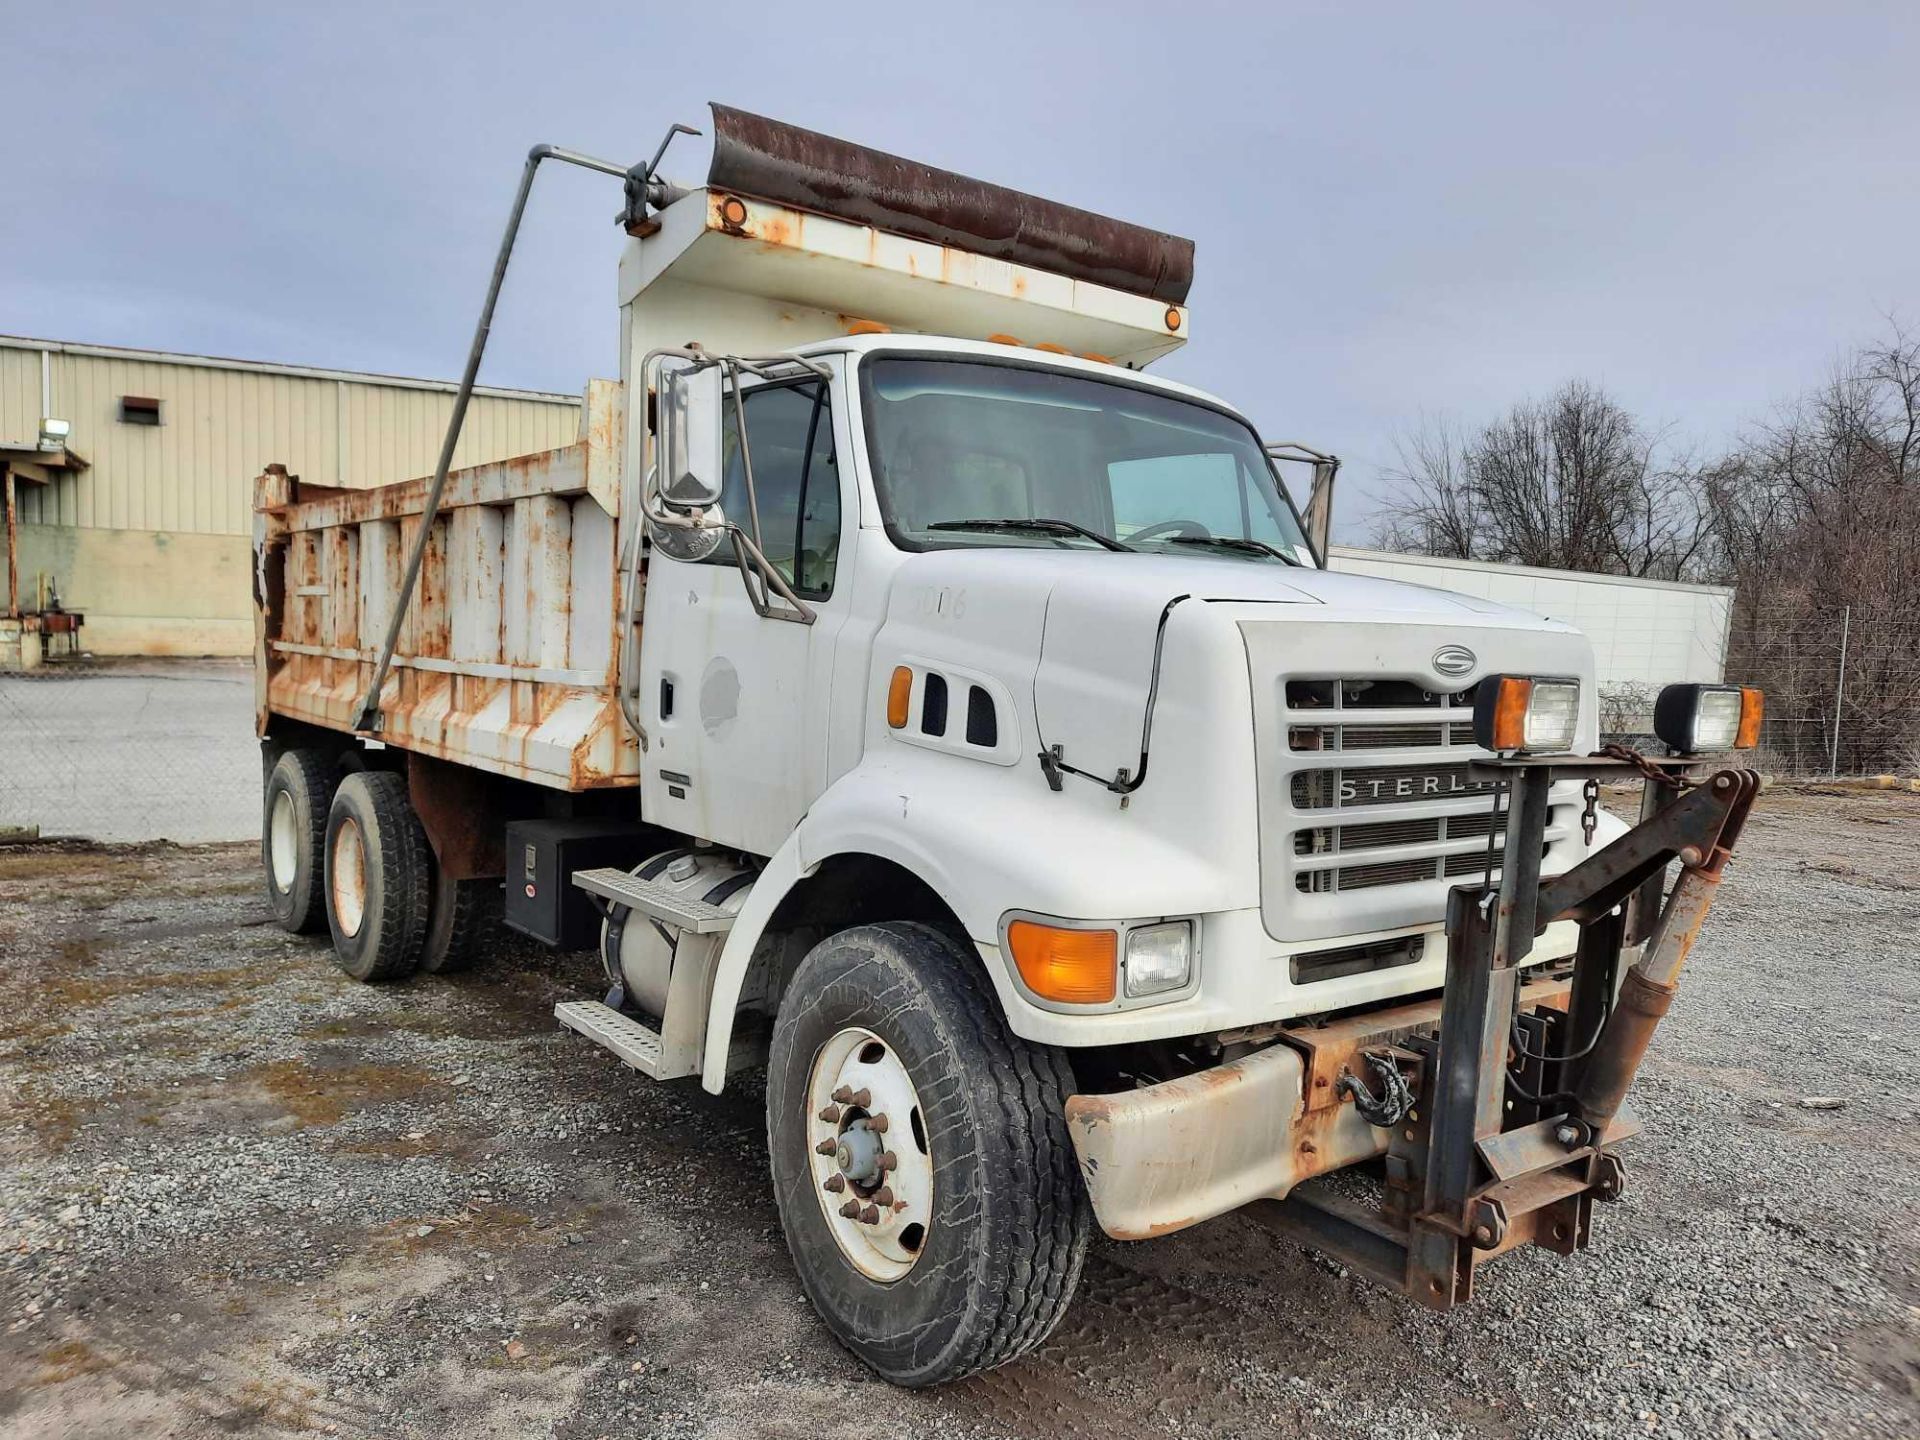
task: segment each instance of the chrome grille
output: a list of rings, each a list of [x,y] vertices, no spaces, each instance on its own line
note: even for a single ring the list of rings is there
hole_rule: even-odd
[[[1284,686],[1287,760],[1294,767],[1287,790],[1296,817],[1291,836],[1295,889],[1317,895],[1477,876],[1486,871],[1494,786],[1468,778],[1469,761],[1485,753],[1472,745],[1472,689],[1450,694],[1427,691],[1408,681],[1331,677],[1288,680]],[[1388,807],[1429,812],[1376,821],[1363,819],[1369,810]],[[1550,819],[1550,834],[1564,833],[1565,807],[1556,807]],[[1494,837],[1494,859],[1498,859],[1500,838]]]
[[[1388,763],[1371,765],[1359,763],[1296,773],[1291,782],[1292,801],[1297,809],[1317,809],[1376,805],[1462,797],[1490,793],[1492,785],[1468,779],[1467,765],[1399,765]]]

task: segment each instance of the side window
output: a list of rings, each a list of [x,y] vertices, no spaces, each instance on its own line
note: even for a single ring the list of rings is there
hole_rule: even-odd
[[[733,406],[724,411],[723,448],[725,463],[721,504],[727,518],[752,534],[755,507],[761,549],[797,593],[812,599],[825,598],[832,589],[840,532],[840,493],[827,386],[811,380],[797,384],[760,386],[748,391],[743,399],[757,507],[750,502]],[[736,564],[731,538],[706,563]]]

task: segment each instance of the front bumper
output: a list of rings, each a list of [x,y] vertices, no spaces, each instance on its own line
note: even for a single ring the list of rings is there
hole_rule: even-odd
[[[1165,1233],[1254,1200],[1253,1219],[1315,1246],[1424,1304],[1444,1310],[1471,1298],[1478,1267],[1521,1245],[1572,1255],[1589,1244],[1592,1203],[1621,1195],[1626,1169],[1612,1147],[1638,1130],[1625,1098],[1711,905],[1760,783],[1756,772],[1730,769],[1676,790],[1663,776],[1696,768],[1693,760],[1514,755],[1483,766],[1513,788],[1504,820],[1506,866],[1497,888],[1463,885],[1449,893],[1447,982],[1440,998],[1328,1022],[1265,1027],[1235,1038],[1271,1046],[1210,1070],[1124,1095],[1070,1097],[1065,1113],[1097,1215],[1107,1232],[1126,1239]],[[1644,796],[1639,824],[1568,872],[1542,879],[1538,866],[1554,783],[1633,776],[1662,780]],[[1561,980],[1526,971],[1536,940],[1555,922],[1575,922],[1580,932],[1571,973]],[[1303,1179],[1382,1155],[1379,1177],[1356,1176],[1352,1186],[1302,1185]],[[1383,1087],[1342,1081],[1367,1066]],[[1636,944],[1640,954],[1622,976],[1623,953]]]
[[[1283,1032],[1277,1042],[1246,1057],[1169,1081],[1116,1094],[1070,1096],[1064,1112],[1098,1222],[1112,1238],[1134,1240],[1169,1234],[1261,1199],[1282,1199],[1304,1180],[1386,1154],[1390,1132],[1368,1123],[1336,1085],[1341,1070],[1363,1071],[1358,1052],[1438,1024],[1442,1001],[1437,997],[1330,1023]],[[1541,977],[1520,986],[1522,1008],[1565,1009],[1569,982]]]

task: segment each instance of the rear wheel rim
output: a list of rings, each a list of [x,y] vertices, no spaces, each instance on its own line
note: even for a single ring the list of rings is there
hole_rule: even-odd
[[[293,889],[298,867],[298,834],[293,801],[290,793],[283,789],[275,792],[269,816],[269,857],[271,878],[276,890],[284,895]]]
[[[329,873],[329,888],[335,919],[344,935],[351,937],[358,935],[364,917],[366,902],[366,870],[364,838],[357,822],[349,818],[342,820],[332,839]]]
[[[869,1279],[888,1284],[905,1276],[926,1250],[932,1218],[933,1167],[928,1134],[917,1093],[902,1057],[887,1040],[865,1028],[851,1026],[836,1033],[815,1055],[806,1092],[808,1111],[801,1132],[807,1138],[809,1173],[828,1228],[848,1263]]]

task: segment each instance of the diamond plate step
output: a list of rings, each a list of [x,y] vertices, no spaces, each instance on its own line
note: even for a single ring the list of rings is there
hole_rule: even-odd
[[[675,928],[697,934],[720,934],[731,929],[735,917],[718,907],[676,891],[668,886],[641,878],[615,868],[601,868],[576,872],[571,882],[583,890],[651,917]]]
[[[660,1078],[662,1049],[660,1033],[596,1000],[557,1003],[554,1013],[559,1023],[609,1050],[630,1066],[655,1079]]]

